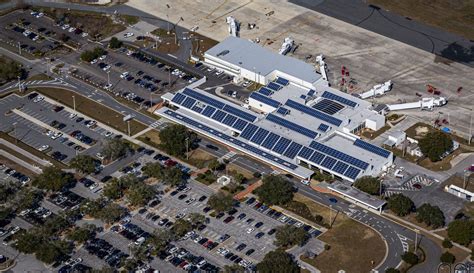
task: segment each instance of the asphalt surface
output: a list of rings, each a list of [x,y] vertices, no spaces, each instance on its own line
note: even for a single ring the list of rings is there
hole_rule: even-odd
[[[323,0],[290,0],[290,2],[343,21],[360,27],[393,39],[451,60],[465,64],[474,67],[474,41],[462,37],[428,25],[418,22],[397,14],[393,12],[384,10],[378,7],[370,6],[364,0],[333,0],[329,1]]]
[[[387,258],[379,268],[384,269],[390,267],[396,267],[400,261],[400,256],[404,250],[403,248],[407,240],[412,240],[415,236],[414,232],[388,220],[383,217],[369,212],[357,207],[350,207],[350,204],[340,199],[334,207],[339,210],[362,222],[370,225],[375,229],[380,232],[387,242],[389,248]],[[113,97],[106,93],[101,91],[96,91],[95,88],[76,79],[64,75],[63,80],[67,83],[77,88],[71,90],[95,100],[100,100],[102,104],[125,114],[134,114],[136,119],[148,125],[152,125],[156,120],[119,103]],[[419,245],[424,248],[427,254],[427,261],[420,265],[414,268],[414,272],[435,272],[441,252],[440,248],[427,238],[422,238]],[[329,200],[329,196],[312,190],[296,181],[295,184],[298,187],[300,192],[318,202],[328,205],[334,205]],[[261,170],[266,173],[270,172],[270,168],[256,161],[239,156],[234,161],[242,167],[250,166],[250,171]],[[113,12],[111,8],[106,8],[87,6],[79,6],[70,4],[48,3],[49,6],[63,6],[74,9],[76,6],[83,10],[88,10]],[[29,62],[27,61],[33,70],[44,71],[44,64],[41,62]],[[185,66],[184,62],[178,60],[170,56],[166,55],[164,56],[156,56],[173,63]],[[131,15],[140,15],[140,12],[125,6],[115,7],[118,8],[124,8]],[[144,20],[156,20],[148,15]],[[219,155],[222,156],[223,151],[218,151]],[[10,54],[16,59],[16,55]],[[192,69],[187,65],[187,69]]]

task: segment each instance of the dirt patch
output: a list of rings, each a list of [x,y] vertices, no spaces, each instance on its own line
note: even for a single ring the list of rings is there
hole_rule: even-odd
[[[204,168],[211,161],[215,159],[216,159],[216,157],[201,149],[194,149],[196,150],[192,150],[189,154],[189,159],[185,161],[190,164],[197,167],[198,168]]]
[[[361,133],[362,136],[367,139],[374,139],[380,135],[387,131],[391,128],[389,125],[386,125],[380,129],[376,131],[375,131],[368,129],[364,129]]]
[[[298,193],[296,193],[293,199],[296,201],[306,204],[310,210],[313,215],[319,215],[323,217],[323,222],[328,223],[329,223],[329,220],[331,214],[333,218],[337,211],[333,210],[330,213],[330,208],[327,207],[315,202],[312,200]]]
[[[425,136],[429,133],[430,129],[428,127],[420,126],[415,128],[415,132],[417,137],[421,137]]]
[[[226,167],[229,173],[241,173],[249,182],[252,180],[257,178],[254,178],[253,173],[252,173],[246,169],[243,168],[235,164],[231,163],[229,163]]]
[[[161,141],[159,136],[159,132],[156,130],[151,130],[138,137],[138,139],[142,141],[151,146],[155,147],[159,147],[159,144],[161,144]]]
[[[218,42],[210,38],[197,33],[192,33],[190,37],[192,40],[193,48],[192,52],[194,56],[202,57],[206,51],[216,45]]]

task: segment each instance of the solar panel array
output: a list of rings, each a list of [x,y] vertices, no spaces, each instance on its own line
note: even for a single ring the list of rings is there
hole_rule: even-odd
[[[288,147],[288,146],[291,142],[292,141],[286,138],[282,137],[281,137],[275,145],[272,150],[273,151],[280,154],[283,154],[284,152]]]
[[[342,103],[351,107],[356,107],[357,105],[357,103],[353,101],[337,95],[328,91],[325,91],[322,95],[322,97],[337,101]]]
[[[280,102],[277,101],[265,96],[260,94],[261,93],[254,92],[252,94],[251,92],[250,98],[254,99],[258,101],[271,106],[275,108],[277,108],[281,105]]]
[[[322,99],[316,103],[313,107],[314,108],[318,110],[328,114],[333,115],[343,109],[344,107],[343,105],[331,100],[327,99]]]
[[[288,157],[293,159],[298,153],[301,150],[302,146],[302,145],[295,142],[292,142],[289,146],[287,150],[285,151],[284,156]]]
[[[282,126],[306,136],[312,138],[314,138],[319,134],[315,132],[297,124],[284,119],[277,116],[273,114],[268,114],[266,118],[268,120],[272,122]]]
[[[195,103],[196,99],[197,100],[209,105],[215,108],[223,110],[245,120],[250,122],[254,122],[257,118],[257,117],[251,114],[246,112],[224,103],[215,99],[193,90],[186,87],[183,92],[176,94],[172,101],[182,105],[185,107],[189,108],[191,107],[187,107],[188,104],[184,105],[187,100],[189,104],[190,103],[189,99],[193,98]],[[183,103],[174,100],[178,97],[176,100],[180,100],[184,95],[188,96]]]
[[[271,132],[263,142],[261,145],[263,147],[267,149],[271,150],[278,140],[279,140],[280,136],[276,134]]]
[[[319,119],[327,122],[336,126],[341,126],[339,125],[343,122],[341,120],[314,109],[305,105],[303,105],[299,103],[292,100],[286,100],[288,101],[284,104],[292,108],[300,111],[310,115]]]
[[[326,132],[329,130],[329,126],[327,124],[321,123],[318,128],[319,131]]]
[[[267,86],[270,89],[276,91],[280,90],[282,87],[282,86],[274,82],[269,82]]]
[[[278,107],[277,113],[278,113],[284,116],[288,114],[290,112],[287,108],[281,107],[279,109]]]
[[[208,133],[213,135],[218,138],[234,144],[239,147],[239,148],[265,158],[280,165],[282,165],[290,169],[294,170],[298,168],[297,165],[275,156],[264,151],[256,147],[247,144],[233,137],[219,132],[203,124],[191,119],[178,114],[170,110],[168,110],[163,113],[169,116],[180,120],[185,123],[194,127],[205,131]]]
[[[257,130],[258,128],[258,126],[251,124],[249,124],[242,132],[239,136],[245,139],[250,140],[250,139]]]
[[[309,96],[313,96],[315,94],[315,90],[312,90],[312,89],[308,91],[307,95]]]
[[[263,87],[262,87],[257,91],[260,93],[266,96],[269,96],[273,94],[273,93],[270,89]]]
[[[391,152],[389,151],[359,139],[357,139],[354,143],[354,145],[366,150],[372,153],[376,154],[385,158],[387,158],[390,156]]]
[[[289,81],[286,79],[279,77],[278,77],[275,82],[281,85],[285,86],[289,84]]]
[[[268,134],[269,134],[269,131],[265,129],[261,128],[259,128],[257,132],[254,135],[250,141],[258,145],[260,145]]]
[[[363,161],[358,159],[339,151],[320,143],[315,141],[311,141],[310,147],[316,149],[316,150],[340,160],[359,168],[363,170],[366,170],[369,165],[369,164]]]

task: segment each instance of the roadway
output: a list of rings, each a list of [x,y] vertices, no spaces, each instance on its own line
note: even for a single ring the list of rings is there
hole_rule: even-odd
[[[407,240],[413,240],[415,233],[411,230],[403,227],[381,216],[351,205],[340,198],[335,208],[357,220],[370,226],[379,232],[386,241],[388,246],[388,254],[386,259],[379,268],[396,267],[400,262],[400,256],[404,250],[403,248]],[[100,102],[104,105],[124,114],[131,114],[135,115],[135,119],[149,126],[153,124],[156,120],[116,101],[112,96],[103,91],[98,91],[93,87],[75,78],[64,75],[63,81],[75,87],[72,91]],[[427,261],[413,269],[413,272],[435,272],[438,265],[439,256],[441,255],[441,250],[433,241],[423,236],[419,244],[425,251],[427,255]],[[245,157],[236,155],[231,161],[240,166],[252,172],[258,171],[264,173],[270,173],[274,171],[271,168],[255,160]],[[314,200],[327,206],[334,205],[328,201],[329,195],[314,191],[295,180],[295,185],[302,194]],[[113,12],[113,8],[88,6],[82,6],[71,4],[54,3],[50,2],[48,6],[67,7],[72,9],[78,7],[83,10],[103,11],[105,10],[109,13]],[[158,56],[178,66],[183,66],[185,70],[193,69],[188,65],[170,56]],[[22,62],[29,62],[29,65],[33,71],[44,72],[44,64],[41,62],[35,62],[24,60]],[[226,154],[228,150],[222,147],[217,151],[206,149],[220,157]],[[129,7],[120,6],[114,8],[126,8],[126,10],[135,10]],[[209,141],[203,139],[202,143],[204,147]],[[133,15],[139,14],[142,12],[136,11],[138,13]],[[146,14],[148,19],[152,18]]]

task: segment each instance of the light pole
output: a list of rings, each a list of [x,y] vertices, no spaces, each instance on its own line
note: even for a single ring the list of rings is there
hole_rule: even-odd
[[[472,128],[473,114],[472,116],[473,109],[471,108],[470,124],[469,137],[469,142],[468,140],[469,145],[471,144],[472,134]]]
[[[11,125],[13,125],[13,131],[15,140],[15,144],[17,144],[18,138],[17,140],[17,135],[16,128],[17,122],[15,122]]]
[[[415,255],[417,250],[418,244],[418,234],[419,230],[418,229],[414,229],[415,233],[415,247],[414,249]]]
[[[131,120],[127,120],[127,123],[128,135],[131,136],[130,121]]]
[[[72,95],[73,103],[73,109],[75,113],[76,111],[76,104],[75,97],[76,96]]]
[[[169,13],[168,15],[170,7],[169,4],[166,4],[167,10],[166,16],[167,18],[167,33],[169,36],[170,32],[170,26],[169,17]]]
[[[17,76],[18,80],[18,89],[21,94],[21,81],[20,76]]]
[[[110,70],[108,70],[107,73],[108,86],[110,86],[110,74],[109,76]]]
[[[182,21],[184,21],[183,17],[180,17],[176,24],[174,26],[175,42],[175,44],[178,44],[177,34],[177,30],[176,28],[178,24]]]
[[[21,44],[19,41],[18,43],[19,55],[22,55],[21,50]]]

